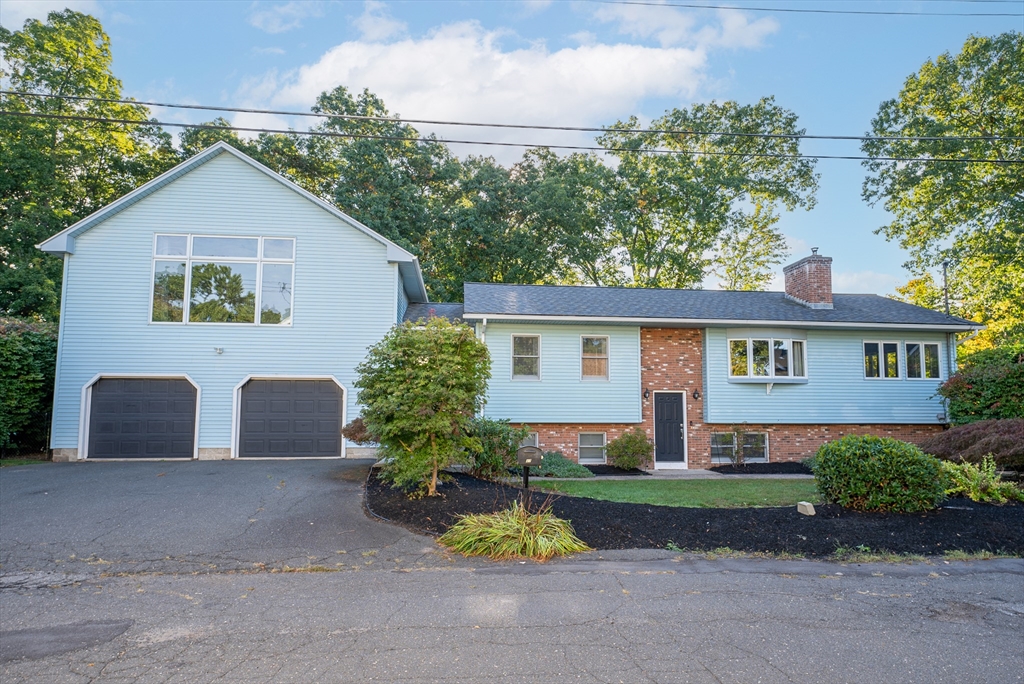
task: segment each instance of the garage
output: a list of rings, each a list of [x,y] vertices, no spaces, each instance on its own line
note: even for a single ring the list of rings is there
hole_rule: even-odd
[[[240,405],[241,409],[240,421],[239,456],[243,458],[341,457],[343,391],[332,379],[251,379],[241,389]]]
[[[116,458],[192,459],[194,455],[197,402],[197,389],[187,379],[173,378],[101,378],[91,386],[87,457],[93,459]]]

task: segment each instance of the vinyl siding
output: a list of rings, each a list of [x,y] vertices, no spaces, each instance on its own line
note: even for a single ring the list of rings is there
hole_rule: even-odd
[[[487,324],[486,343],[491,354],[492,370],[485,415],[492,418],[506,418],[515,422],[538,423],[637,423],[641,422],[640,391],[640,336],[638,327],[573,325]],[[541,336],[541,376],[539,380],[511,380],[511,342],[513,334]],[[581,379],[581,335],[609,336],[609,381],[598,381]]]
[[[335,375],[347,390],[347,420],[357,415],[354,389],[355,367],[364,357],[368,346],[379,340],[394,323],[396,268],[387,262],[385,246],[231,155],[223,153],[79,236],[68,260],[52,441],[53,448],[77,447],[82,386],[98,373],[187,373],[201,388],[199,446],[207,449],[231,446],[233,388],[248,375]],[[296,238],[292,325],[279,327],[223,324],[149,324],[153,241],[155,233],[191,233],[198,234],[287,236]]]
[[[722,328],[711,328],[706,330],[705,363],[707,368],[705,398],[706,421],[710,423],[863,424],[940,424],[936,416],[944,412],[943,403],[935,395],[937,388],[948,375],[945,335],[938,333],[850,331],[806,331],[806,347],[808,382],[804,384],[775,384],[769,396],[765,384],[736,384],[728,382],[727,330]],[[900,379],[865,379],[862,343],[871,340],[900,341]],[[906,379],[905,346],[905,342],[934,342],[940,345],[940,380]]]

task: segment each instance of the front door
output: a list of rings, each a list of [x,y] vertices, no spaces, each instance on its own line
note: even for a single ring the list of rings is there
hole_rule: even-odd
[[[680,392],[656,392],[655,397],[655,457],[656,467],[685,467],[686,461],[684,432],[685,428],[685,407],[684,394]]]

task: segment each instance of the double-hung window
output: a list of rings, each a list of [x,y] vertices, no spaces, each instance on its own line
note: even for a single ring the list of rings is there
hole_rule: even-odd
[[[905,351],[906,374],[908,378],[917,379],[938,379],[940,375],[939,352],[939,343],[905,342]]]
[[[894,341],[864,341],[863,345],[864,363],[865,378],[899,379],[899,344]]]
[[[295,242],[294,238],[179,235],[158,234],[155,238],[151,321],[157,323],[235,323],[265,325],[290,325],[292,318],[292,296]]]
[[[764,338],[729,339],[729,376],[736,378],[806,378],[805,340],[793,339]]]
[[[578,437],[579,459],[579,463],[603,464],[606,460],[606,433],[579,433]]]
[[[540,336],[534,335],[512,335],[512,380],[540,380]]]
[[[586,380],[608,380],[609,348],[609,338],[605,336],[582,336],[581,341],[581,379]]]

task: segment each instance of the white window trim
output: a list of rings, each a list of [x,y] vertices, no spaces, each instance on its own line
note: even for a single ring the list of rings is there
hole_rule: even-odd
[[[579,432],[577,439],[577,459],[580,465],[602,465],[607,464],[607,449],[608,441],[606,432]],[[581,450],[583,448],[598,448],[595,446],[585,446],[581,444],[583,435],[597,435],[601,435],[603,439],[602,452],[603,450],[603,457],[601,461],[597,461],[589,460],[584,463]]]
[[[942,347],[940,342],[926,342],[918,340],[904,340],[903,345],[903,355],[905,367],[905,379],[915,381],[927,381],[931,382],[942,381],[943,377],[942,360]],[[924,346],[936,346],[939,364],[939,375],[935,378],[930,378],[925,376]],[[921,377],[914,377],[909,374],[909,363],[907,363],[909,356],[907,348],[907,344],[916,344],[920,346],[921,350],[921,369],[922,373]]]
[[[183,379],[190,383],[196,390],[196,416],[194,426],[194,446],[192,460],[197,460],[199,452],[199,425],[201,413],[202,387],[187,373],[97,373],[82,387],[80,405],[78,452],[78,460],[84,460],[88,458],[88,433],[91,415],[92,389],[100,379]],[[149,459],[133,457],[129,459],[102,459],[106,460],[157,461],[168,459],[162,457]]]
[[[312,375],[286,374],[248,374],[233,389],[230,459],[247,460],[276,460],[271,457],[254,457],[250,459],[245,459],[239,456],[239,451],[241,408],[241,390],[250,380],[331,380],[341,389],[341,426],[347,425],[347,407],[348,391],[344,384],[334,375]],[[298,457],[292,456],[284,457],[280,460],[316,460],[343,459],[347,457],[347,439],[342,435],[340,457]]]
[[[531,446],[539,448],[539,433],[535,431],[530,431],[527,435],[526,439],[521,442],[519,446]]]
[[[542,380],[542,340],[540,334],[510,333],[510,380],[514,382],[538,382]],[[515,376],[515,337],[535,337],[537,340],[537,376]],[[522,358],[531,358],[525,356]]]
[[[901,350],[902,344],[897,340],[893,340],[863,339],[861,345],[861,367],[863,378],[870,381],[898,381],[904,379],[906,373],[900,373],[901,367],[905,371],[905,359],[902,358]],[[867,375],[866,368],[866,354],[865,345],[869,343],[874,343],[879,345],[879,377],[874,377]],[[895,344],[897,351],[897,373],[896,377],[886,377],[884,374],[884,364],[883,360],[884,354],[884,344]]]
[[[800,338],[766,336],[768,337],[741,337],[727,338],[726,350],[727,354],[727,377],[731,380],[740,380],[758,382],[769,382],[806,381],[809,377],[809,370],[807,360],[807,340]],[[790,364],[790,371],[793,367],[792,359],[793,341],[802,342],[803,375],[794,375],[791,371],[789,375],[776,375],[774,365],[774,344],[775,340],[789,342]],[[770,357],[769,370],[769,375],[753,375],[753,363],[752,344],[754,340],[768,340]],[[731,353],[733,341],[745,341],[747,353],[747,375],[733,375]]]
[[[611,378],[611,370],[610,335],[605,335],[580,334],[580,352],[579,356],[580,364],[580,380],[583,382],[610,382]],[[604,357],[607,361],[606,368],[606,374],[604,377],[594,376],[585,376],[583,373],[583,340],[586,338],[603,338],[605,342],[606,353]],[[587,357],[590,358],[602,358],[600,357]]]
[[[762,463],[767,463],[771,462],[770,451],[770,434],[768,431],[756,430],[738,430],[733,432],[715,431],[711,433],[712,435],[721,434],[733,434],[733,444],[734,454],[737,447],[737,433],[744,433],[763,434],[765,438],[765,457],[764,461],[757,460],[751,462]],[[731,463],[733,459],[715,461],[713,456],[709,454],[712,464],[722,464]]]
[[[149,325],[164,326],[175,326],[192,325],[218,327],[253,327],[262,326],[274,328],[289,328],[293,326],[295,318],[295,289],[297,238],[289,236],[265,235],[220,235],[181,233],[154,233],[152,250],[149,307]],[[189,320],[191,293],[191,265],[194,260],[203,263],[249,263],[256,264],[256,274],[254,323],[205,322],[193,322]],[[260,324],[260,318],[262,301],[262,284],[263,266],[264,262],[278,264],[290,264],[292,268],[292,284],[291,315],[288,323],[270,324]],[[155,270],[157,261],[185,261],[185,274],[182,321],[153,321],[153,299],[155,292]],[[258,240],[256,257],[192,257],[193,241],[194,237],[207,238],[229,238],[254,239]],[[269,258],[262,258],[264,239],[282,239],[291,240],[293,244],[293,259]],[[182,236],[187,238],[187,255],[158,255],[156,246],[158,236]]]

